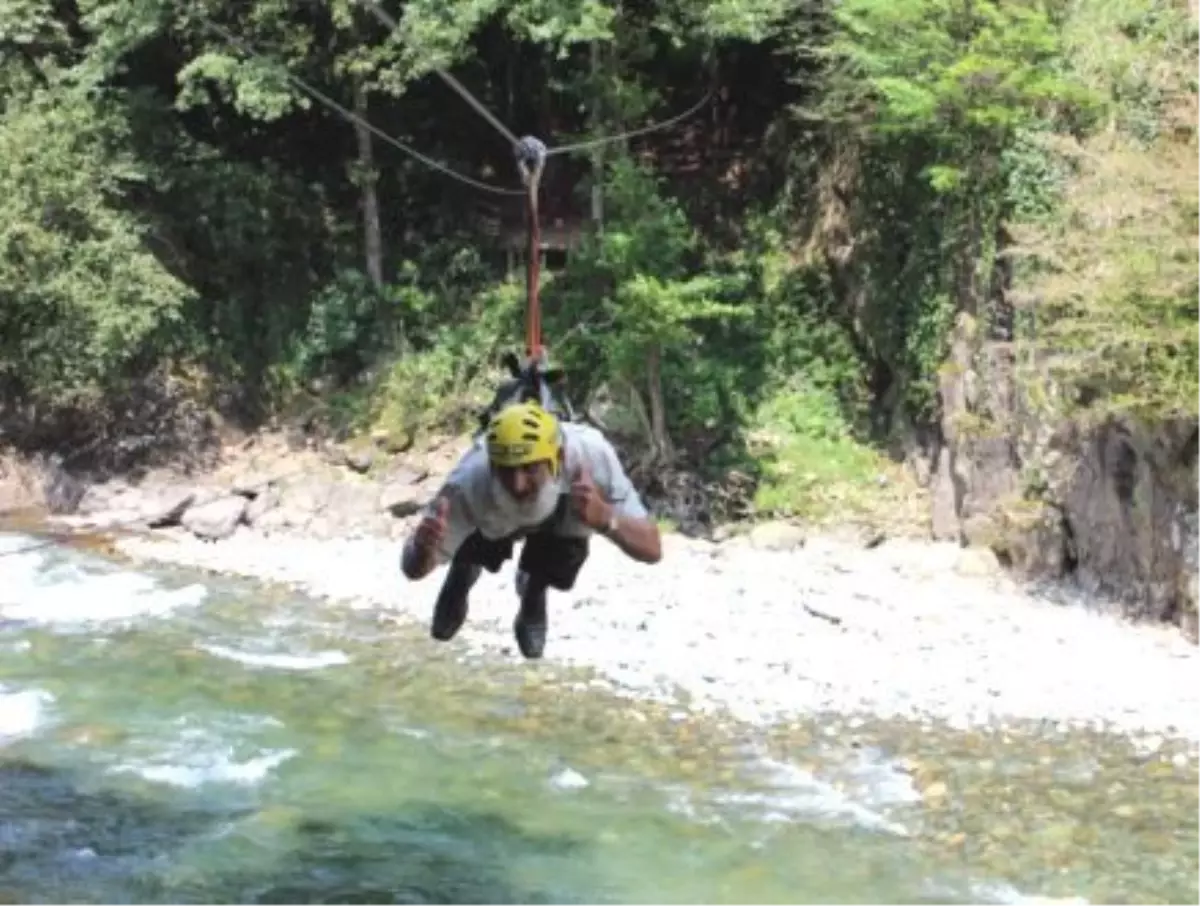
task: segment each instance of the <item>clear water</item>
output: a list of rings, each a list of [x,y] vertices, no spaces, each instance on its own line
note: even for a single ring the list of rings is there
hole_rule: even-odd
[[[815,722],[764,735],[613,697],[585,676],[542,664],[464,659],[456,649],[427,641],[424,631],[265,587],[179,572],[143,572],[71,551],[51,548],[0,557],[0,902],[1018,902],[1031,893],[1110,900],[1196,901],[1196,765],[1134,759],[1122,742],[1102,739],[999,740],[943,735],[894,724],[837,731]],[[924,770],[935,770],[951,792],[931,805],[913,788]],[[0,551],[26,545],[30,539],[0,534]],[[978,778],[982,745],[995,766]],[[900,754],[922,766],[900,770]]]

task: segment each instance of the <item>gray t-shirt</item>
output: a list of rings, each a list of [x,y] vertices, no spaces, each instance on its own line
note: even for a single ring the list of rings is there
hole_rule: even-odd
[[[542,520],[526,521],[510,507],[493,478],[487,456],[485,439],[481,437],[463,454],[436,497],[446,496],[450,502],[446,535],[440,551],[442,560],[449,560],[465,540],[476,530],[489,539],[503,538],[535,528]],[[587,469],[595,486],[619,515],[631,518],[646,518],[647,510],[625,471],[613,447],[600,431],[588,425],[566,422],[561,424],[566,464],[555,480],[560,495],[569,495],[571,485],[583,468]],[[588,537],[592,532],[568,505],[566,516],[555,528],[555,533],[571,537]]]

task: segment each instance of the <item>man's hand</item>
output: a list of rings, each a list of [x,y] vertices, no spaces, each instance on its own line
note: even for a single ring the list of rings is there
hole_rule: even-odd
[[[419,579],[432,570],[437,552],[446,536],[450,505],[449,500],[440,496],[434,503],[433,509],[422,518],[405,549],[402,564],[405,574],[411,579]]]
[[[419,523],[414,534],[414,540],[420,552],[425,553],[435,551],[446,537],[450,503],[446,497],[439,497],[434,504],[433,512],[426,514]]]
[[[580,468],[571,486],[571,499],[576,512],[581,521],[590,528],[596,531],[607,531],[612,517],[612,507],[604,498],[593,482],[588,468],[585,463]]]
[[[644,563],[657,563],[661,558],[661,539],[657,524],[651,519],[623,517],[614,521],[614,508],[597,489],[585,464],[580,469],[571,485],[571,497],[574,508],[582,522],[595,531],[602,533],[630,557]]]

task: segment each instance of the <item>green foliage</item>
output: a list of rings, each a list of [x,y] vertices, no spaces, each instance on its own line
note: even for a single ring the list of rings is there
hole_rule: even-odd
[[[776,281],[763,281],[760,315],[768,329],[763,339],[765,366],[762,379],[769,390],[782,391],[799,377],[820,393],[836,400],[847,430],[861,431],[867,423],[871,401],[863,362],[854,346],[850,332],[834,315],[837,301],[822,274],[811,269],[788,270]]]
[[[757,511],[764,515],[795,517],[810,522],[823,521],[834,515],[844,517],[862,510],[875,492],[884,467],[882,457],[853,438],[835,391],[798,378],[771,395],[758,407],[749,426],[749,453],[762,464],[763,475],[754,500]]]
[[[996,286],[1008,240],[1004,229],[1012,220],[1050,217],[1061,196],[1068,175],[1036,137],[1062,123],[1077,128],[1089,122],[1102,107],[1102,95],[1068,66],[1059,6],[1035,0],[1004,3],[955,0],[849,0],[833,8],[833,39],[815,50],[827,66],[828,90],[814,106],[831,125],[849,162],[835,160],[829,166],[849,166],[856,198],[843,225],[855,238],[854,281],[863,285],[856,315],[861,344],[876,364],[883,407],[927,422],[937,415],[936,373],[947,352],[948,335],[956,310],[976,311],[992,324],[1003,322]]]
[[[66,55],[70,47],[70,37],[65,23],[55,15],[53,4],[47,0],[3,0],[0,4],[0,47],[15,48],[21,53],[30,53],[35,49],[39,49],[48,56]],[[6,51],[0,59],[7,64],[10,52]],[[0,93],[0,100],[7,100],[7,92]]]
[[[512,5],[507,14],[507,23],[519,33],[527,35],[536,42],[556,47],[556,55],[561,59],[566,57],[570,45],[587,41],[611,39],[616,12],[612,7],[594,0],[556,0],[533,0],[533,2]]]
[[[870,128],[882,134],[916,135],[978,153],[1016,129],[1036,120],[1049,105],[1085,102],[1088,98],[1082,87],[1061,75],[1059,69],[1060,39],[1048,5],[1038,0],[1003,3],[956,0],[849,0],[836,6],[833,16],[840,29],[827,50],[840,68],[839,102],[850,102],[850,109],[869,117]],[[965,156],[935,164],[928,176],[948,189],[958,186],[970,164]]]
[[[179,71],[177,78],[182,88],[175,102],[181,111],[209,102],[208,86],[217,88],[222,98],[232,104],[239,113],[267,121],[277,119],[291,111],[295,105],[306,106],[312,103],[292,87],[283,68],[261,59],[244,57],[231,50],[211,50],[198,55]]]
[[[1172,109],[1183,99],[1194,127],[1196,109],[1187,100],[1197,89],[1195,54],[1197,23],[1186,4],[1159,3],[1154,0],[1097,0],[1072,6],[1062,25],[1062,41],[1071,72],[1100,100],[1108,127],[1118,129],[1139,141],[1152,141],[1169,128],[1177,111]]]
[[[321,273],[337,260],[323,246],[332,240],[321,193],[272,163],[258,164],[227,159],[208,146],[185,139],[164,126],[159,111],[147,115],[140,144],[149,178],[144,216],[153,226],[153,248],[195,291],[184,311],[190,353],[205,361],[218,377],[250,389],[270,365],[296,359],[297,335],[307,329]]]
[[[1029,380],[1052,385],[1033,394],[1038,399],[1062,401],[1068,414],[1098,417],[1132,414],[1147,420],[1195,416],[1200,360],[1198,349],[1196,238],[1198,225],[1196,108],[1196,23],[1187,10],[1141,0],[1101,0],[1071,10],[1062,27],[1070,70],[1104,99],[1105,130],[1083,138],[1042,134],[1030,147],[1029,159],[1040,159],[1050,204],[1020,207],[1012,229],[1020,242],[1021,274],[1032,302],[1027,320],[1030,345],[1036,354]]]
[[[175,334],[182,308],[194,297],[192,290],[172,275],[143,246],[147,228],[119,205],[123,195],[146,176],[122,147],[125,126],[105,101],[72,91],[40,92],[24,101],[10,101],[0,123],[0,245],[0,378],[9,394],[54,405],[75,402],[109,390],[127,367],[162,353],[161,343]]]
[[[293,363],[299,375],[309,377],[332,373],[347,376],[360,370],[370,357],[386,345],[388,338],[379,329],[382,322],[381,310],[391,302],[386,293],[377,291],[362,271],[350,270],[338,273],[333,280],[317,291],[312,301],[306,328],[296,341]]]
[[[1053,134],[1047,129],[1019,130],[1002,154],[1000,160],[1005,179],[1004,198],[1012,220],[1018,223],[1044,222],[1057,212],[1071,175],[1069,166],[1050,146]]]
[[[755,42],[768,42],[775,37],[781,24],[795,7],[791,0],[718,0],[714,2],[701,4],[698,9],[691,11],[701,20],[705,33],[721,38],[732,38]]]
[[[866,442],[873,400],[867,379],[867,369],[844,322],[836,317],[837,300],[825,275],[817,267],[796,267],[778,247],[779,237],[767,230],[747,249],[755,264],[749,290],[755,299],[755,332],[731,350],[729,358],[741,368],[741,404],[737,411],[745,444],[738,465],[756,474],[759,480],[753,503],[759,515],[791,517],[814,522],[868,512],[878,495],[878,478],[885,470],[884,460]]]
[[[556,326],[572,340],[562,351],[582,371],[657,393],[657,388],[646,388],[648,358],[665,350],[686,356],[704,344],[701,326],[747,315],[749,310],[729,293],[737,282],[701,272],[700,238],[677,203],[663,196],[651,176],[624,159],[612,162],[605,187],[607,214],[603,233],[591,236],[574,257],[563,275],[546,289],[547,306],[556,313]]]
[[[1146,420],[1195,416],[1200,366],[1198,343],[1196,236],[1199,223],[1196,195],[1196,142],[1160,144],[1151,154],[1109,137],[1097,139],[1077,151],[1078,173],[1055,220],[1020,230],[1033,271],[1030,281],[1036,296],[1036,343],[1050,376],[1068,391],[1072,407],[1099,415],[1132,413]]]
[[[489,402],[499,376],[498,363],[501,355],[512,347],[524,298],[523,288],[517,283],[503,282],[480,291],[451,323],[439,325],[402,353],[384,373],[371,394],[369,427],[382,431],[395,442],[407,444],[427,434],[458,434],[474,429],[476,414]]]
[[[435,0],[417,0],[405,4],[399,20],[398,49],[400,59],[399,68],[406,80],[414,80],[432,72],[434,68],[449,66],[460,56],[472,33],[501,8],[499,0],[463,0],[452,6]]]
[[[550,159],[542,196],[547,218],[582,214],[594,180],[603,194],[603,229],[587,231],[562,270],[543,274],[544,329],[553,357],[568,370],[575,401],[607,400],[612,423],[654,461],[757,476],[759,511],[817,518],[871,508],[888,467],[868,446],[898,425],[938,421],[937,379],[954,319],[967,311],[986,331],[1007,330],[1004,304],[1031,296],[1013,338],[1047,386],[1067,390],[1077,407],[1161,415],[1195,410],[1195,22],[1184,7],[1145,0],[857,0],[800,6],[788,0],[653,4],[621,9],[593,0],[474,0],[394,4],[401,26],[390,34],[355,0],[305,7],[278,0],[241,3],[91,0],[75,5],[0,1],[0,379],[17,401],[43,406],[114,393],[155,364],[200,363],[226,395],[280,398],[317,387],[331,391],[338,422],[408,443],[425,433],[465,430],[489,395],[499,352],[520,346],[523,285],[508,280],[485,220],[517,218],[519,199],[489,199],[401,155],[307,98],[290,79],[299,76],[397,138],[490,184],[515,185],[509,147],[432,72],[448,65],[510,127],[562,144],[676,112],[664,86],[719,77],[721,103],[664,134]],[[366,278],[367,211],[379,207],[383,286]],[[264,54],[256,57],[220,36],[213,22]]]

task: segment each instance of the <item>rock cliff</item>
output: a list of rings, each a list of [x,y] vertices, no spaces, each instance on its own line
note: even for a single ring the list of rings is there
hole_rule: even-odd
[[[1150,424],[1112,416],[1089,420],[1049,414],[1050,407],[1034,405],[1022,386],[1012,345],[980,338],[972,319],[963,315],[955,326],[949,358],[940,375],[943,444],[936,455],[932,483],[934,537],[990,546],[1003,561],[1030,578],[1073,578],[1131,618],[1175,622],[1195,641],[1197,634],[1197,418]]]

